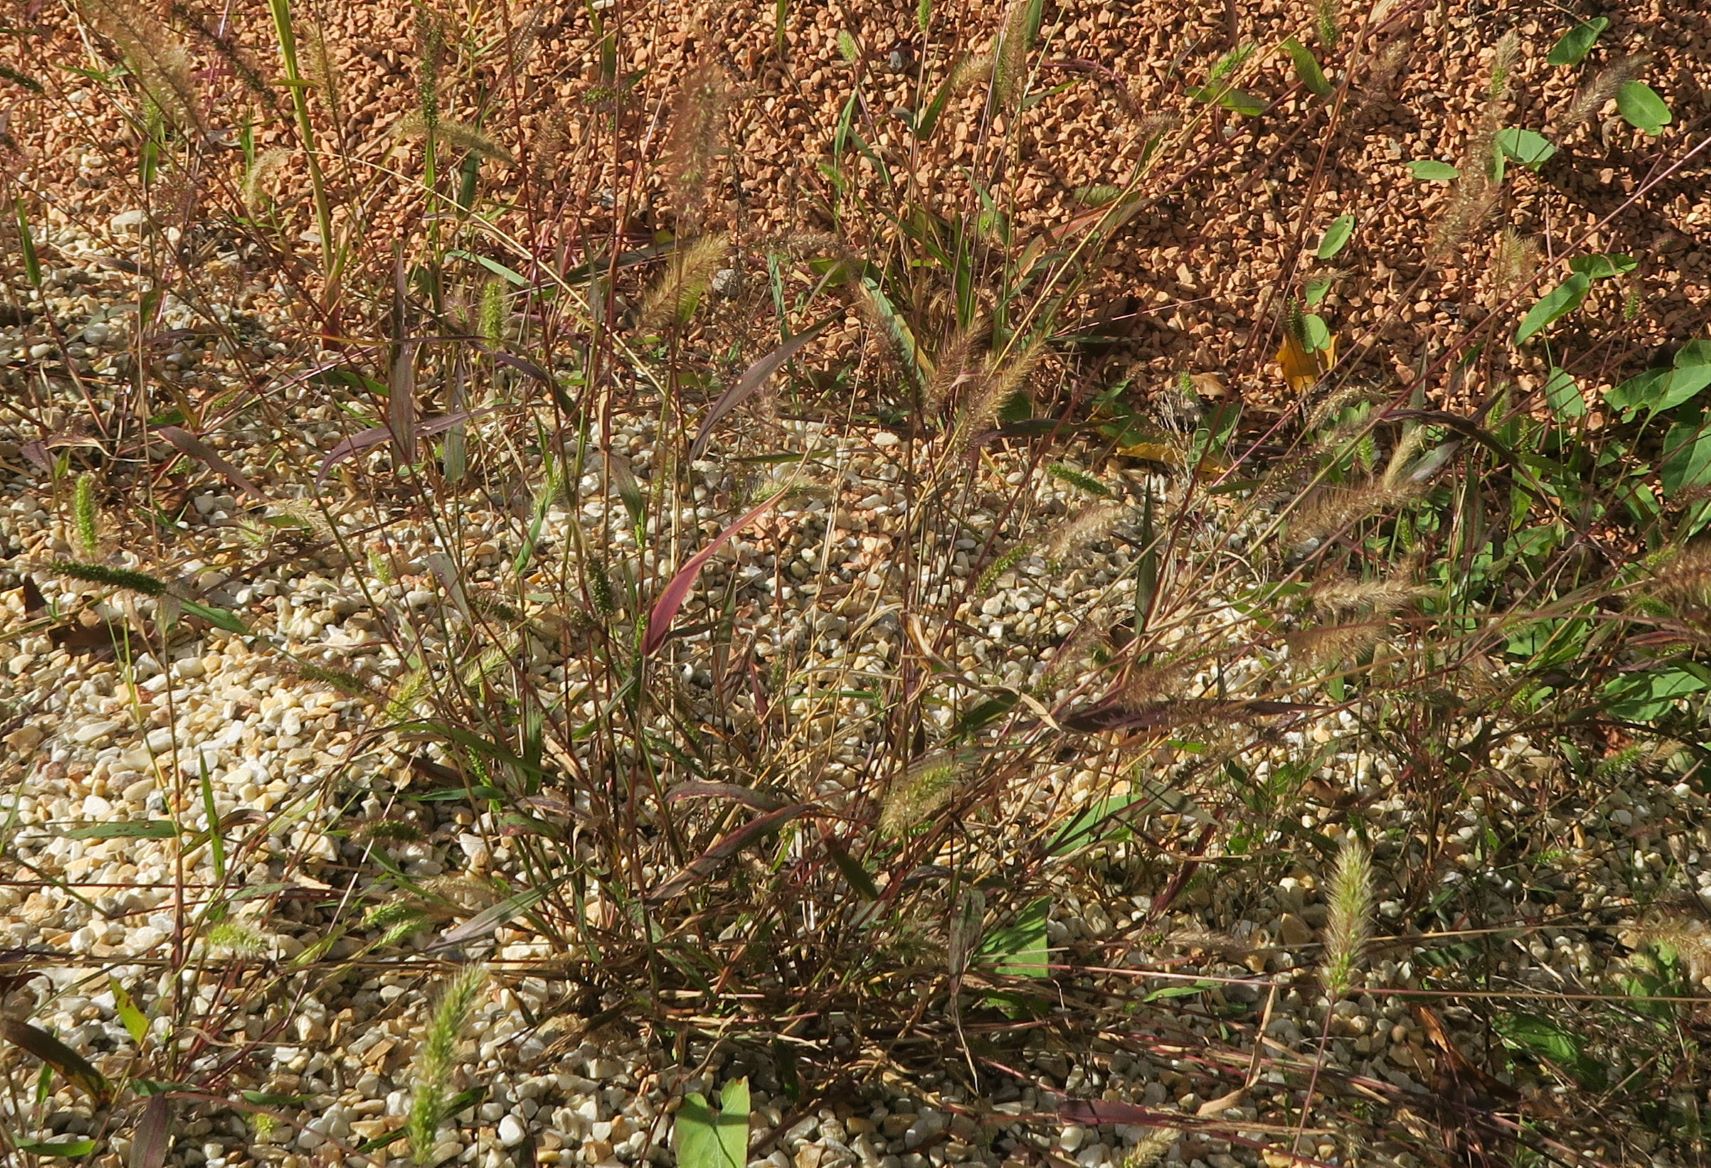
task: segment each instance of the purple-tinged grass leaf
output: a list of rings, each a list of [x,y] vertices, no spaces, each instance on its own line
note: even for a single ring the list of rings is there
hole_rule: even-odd
[[[103,1106],[111,1100],[111,1085],[105,1077],[82,1056],[49,1033],[29,1023],[15,1019],[0,1020],[0,1035],[55,1069],[69,1082],[77,1086]]]
[[[784,495],[780,492],[757,505],[718,535],[703,549],[688,559],[666,585],[650,613],[642,647],[644,655],[650,655],[662,645],[669,634],[672,623],[688,596],[702,568],[721,547],[760,516],[777,505]]]
[[[266,496],[233,464],[206,445],[200,438],[175,425],[166,425],[155,428],[157,432],[182,453],[199,461],[222,475],[238,489],[264,503],[268,501]]]
[[[321,486],[333,466],[357,454],[371,450],[392,438],[393,432],[390,426],[379,426],[366,429],[339,442],[324,458],[316,476],[316,487]],[[443,432],[460,423],[493,411],[496,407],[489,406],[474,410],[461,410],[423,420],[416,426],[417,437],[430,437]]]
[[[167,1097],[156,1093],[148,1099],[135,1130],[128,1168],[163,1168],[171,1143],[169,1134],[170,1106]]]
[[[806,345],[818,337],[834,322],[834,317],[828,319],[790,338],[751,364],[739,379],[718,398],[708,412],[690,449],[690,458],[698,458],[705,448],[714,426],[767,383],[774,374]]]
[[[668,900],[682,893],[695,884],[710,878],[719,865],[762,836],[803,815],[816,810],[816,805],[809,803],[796,803],[759,816],[716,841],[708,850],[650,893],[648,898],[655,901]]]

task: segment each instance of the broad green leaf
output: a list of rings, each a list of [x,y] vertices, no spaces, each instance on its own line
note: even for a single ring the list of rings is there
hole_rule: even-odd
[[[1569,260],[1569,266],[1572,271],[1587,275],[1591,279],[1609,278],[1629,272],[1636,268],[1637,262],[1632,256],[1612,253],[1594,253],[1588,255],[1575,257]]]
[[[140,1046],[148,1032],[148,1021],[130,994],[115,977],[109,977],[109,987],[115,1001],[115,1010],[132,1041]]]
[[[1316,252],[1317,258],[1324,260],[1333,259],[1347,245],[1355,227],[1355,217],[1351,214],[1344,214],[1334,219],[1325,232]]]
[[[1127,823],[1117,814],[1125,808],[1144,797],[1136,794],[1108,797],[1082,809],[1061,828],[1048,845],[1048,849],[1054,856],[1070,854],[1089,844],[1102,841],[1120,841],[1128,839],[1131,833]]]
[[[1323,301],[1334,281],[1331,276],[1318,276],[1307,279],[1304,286],[1304,304],[1308,307],[1316,306]]]
[[[1412,176],[1417,180],[1437,182],[1449,182],[1459,177],[1460,173],[1458,168],[1442,161],[1421,159],[1408,163]]]
[[[1605,1076],[1602,1064],[1588,1056],[1580,1039],[1562,1028],[1550,1019],[1539,1015],[1516,1013],[1502,1013],[1493,1018],[1493,1027],[1505,1044],[1513,1050],[1522,1051],[1560,1066],[1585,1086],[1596,1087],[1604,1084]]]
[[[1026,906],[1013,924],[993,931],[982,941],[976,955],[1000,974],[1033,978],[1047,977],[1047,922],[1051,900],[1042,898]]]
[[[1632,125],[1648,134],[1656,135],[1674,119],[1669,107],[1656,92],[1643,82],[1627,81],[1618,89],[1616,97],[1618,111],[1622,117]]]
[[[1537,169],[1557,152],[1557,147],[1537,132],[1516,127],[1509,127],[1499,132],[1495,138],[1496,147],[1506,157],[1529,168]]]
[[[1323,97],[1331,95],[1334,90],[1326,78],[1313,53],[1296,38],[1292,37],[1283,42],[1283,47],[1292,59],[1296,75],[1303,85],[1316,95]]]
[[[1624,420],[1630,420],[1641,409],[1653,414],[1670,410],[1692,399],[1711,383],[1711,341],[1693,341],[1682,347],[1675,356],[1672,369],[1651,369],[1611,389],[1606,395],[1607,403],[1623,412]]]
[[[1302,331],[1306,349],[1308,353],[1325,352],[1332,348],[1332,338],[1326,322],[1317,314],[1305,314],[1302,319]]]
[[[1622,382],[1604,393],[1606,403],[1621,412],[1624,421],[1630,421],[1641,410],[1655,410],[1662,386],[1667,382],[1669,374],[1668,370],[1652,369]]]
[[[1562,368],[1553,366],[1543,390],[1546,401],[1555,415],[1561,420],[1568,421],[1584,416],[1588,408],[1583,393],[1573,378]]]
[[[1609,25],[1609,19],[1602,17],[1597,17],[1579,23],[1565,33],[1547,53],[1547,63],[1556,66],[1571,66],[1577,64],[1587,56],[1599,36]]]
[[[1542,329],[1578,307],[1584,300],[1591,282],[1585,274],[1577,273],[1545,296],[1529,310],[1515,333],[1514,343],[1519,346]]]
[[[722,1093],[719,1111],[715,1112],[701,1093],[690,1093],[684,1099],[675,1119],[673,1142],[679,1168],[744,1168],[748,1159],[750,1115],[750,1093],[747,1078],[727,1082]]]
[[[1658,467],[1660,484],[1666,497],[1678,497],[1685,492],[1696,491],[1711,484],[1711,421],[1690,417],[1672,425],[1664,439],[1662,457]]]
[[[1704,692],[1711,687],[1711,670],[1695,663],[1683,663],[1677,666],[1621,675],[1608,682],[1601,691],[1611,715],[1627,721],[1650,723],[1674,709],[1678,701]]]

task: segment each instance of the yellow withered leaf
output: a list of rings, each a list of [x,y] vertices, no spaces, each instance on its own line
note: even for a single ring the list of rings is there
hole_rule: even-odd
[[[1296,392],[1305,392],[1331,369],[1335,362],[1336,338],[1324,329],[1323,322],[1314,317],[1303,317],[1295,310],[1286,321],[1283,342],[1274,359],[1290,389]],[[1311,347],[1313,332],[1317,332],[1321,342],[1317,348]],[[1315,330],[1308,322],[1318,325]]]

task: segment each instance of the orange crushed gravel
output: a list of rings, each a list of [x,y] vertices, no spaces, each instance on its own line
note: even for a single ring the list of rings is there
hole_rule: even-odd
[[[1587,251],[1627,252],[1641,262],[1631,278],[1598,285],[1585,311],[1558,326],[1556,356],[1594,390],[1702,330],[1711,296],[1711,152],[1701,148],[1711,101],[1711,29],[1691,5],[1635,4],[1616,14],[1583,68],[1551,67],[1544,56],[1569,21],[1555,4],[1388,3],[1346,12],[1339,49],[1320,53],[1333,85],[1350,74],[1349,99],[1336,109],[1297,84],[1279,42],[1293,34],[1312,45],[1316,5],[1265,0],[1237,10],[1237,35],[1260,46],[1237,80],[1272,105],[1256,118],[1206,109],[1187,94],[1231,44],[1224,6],[1046,4],[1029,85],[1037,100],[1014,127],[984,117],[984,86],[952,97],[939,133],[924,145],[908,129],[959,58],[991,44],[1005,18],[998,5],[936,4],[924,37],[913,5],[785,5],[782,33],[772,1],[678,8],[625,1],[596,6],[613,71],[602,81],[602,48],[587,5],[492,8],[481,30],[513,29],[476,61],[459,47],[465,16],[442,3],[441,117],[481,125],[518,160],[484,165],[485,193],[504,200],[534,185],[537,203],[565,208],[558,220],[498,217],[538,255],[576,261],[615,212],[638,242],[675,224],[658,162],[675,92],[689,69],[714,61],[729,75],[733,148],[712,179],[710,223],[745,237],[831,228],[830,143],[853,92],[852,124],[919,201],[948,212],[977,206],[970,175],[980,175],[1022,241],[1084,210],[1076,189],[1129,181],[1150,135],[1169,127],[1139,188],[1148,199],[1120,237],[1084,310],[1121,341],[1101,352],[1102,375],[1156,387],[1179,373],[1215,373],[1252,399],[1286,397],[1273,365],[1282,292],[1298,291],[1321,231],[1338,214],[1359,224],[1323,313],[1341,338],[1343,372],[1394,390],[1429,368],[1427,394],[1447,401],[1447,362],[1433,362],[1498,307],[1509,321],[1560,278],[1563,258]],[[418,147],[403,147],[391,128],[416,108],[424,26],[406,3],[296,5],[323,143],[354,161],[333,178],[383,241],[423,229]],[[39,96],[5,79],[9,167],[16,185],[97,231],[110,215],[174,195],[170,179],[144,200],[131,132],[96,86],[70,71],[101,38],[55,6],[36,4],[0,60],[44,86]],[[209,177],[234,195],[242,180],[239,120],[255,118],[258,152],[294,143],[270,22],[262,5],[231,13],[229,26],[160,4],[160,25],[189,48],[212,132],[230,143],[226,173]],[[1460,161],[1480,122],[1496,43],[1512,31],[1520,48],[1501,124],[1540,128],[1561,150],[1537,173],[1513,166],[1486,215],[1448,250],[1431,253],[1458,187],[1412,179],[1410,160]],[[1674,123],[1656,138],[1627,126],[1607,100],[1577,127],[1562,124],[1579,82],[1632,53],[1651,54],[1641,74],[1674,109]],[[1505,381],[1534,390],[1549,363],[1536,344],[1520,355],[1498,343],[1481,353],[1473,399]],[[267,180],[309,269],[317,262],[300,155]],[[1535,241],[1537,266],[1500,288],[1493,257],[1504,227]],[[901,205],[873,163],[851,151],[842,159],[854,192],[880,209]],[[856,246],[886,247],[883,216],[852,214],[840,226]],[[331,71],[315,67],[315,27],[323,30]],[[234,60],[265,83],[261,95],[244,86]]]

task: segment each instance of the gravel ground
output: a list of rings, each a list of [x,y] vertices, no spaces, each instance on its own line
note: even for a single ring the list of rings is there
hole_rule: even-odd
[[[7,747],[0,954],[32,975],[2,991],[5,1018],[29,1020],[120,1079],[138,1047],[117,988],[150,1008],[170,1001],[207,1039],[183,1050],[179,1076],[256,1108],[184,1106],[173,1127],[169,1164],[354,1164],[353,1148],[402,1124],[427,1010],[448,962],[421,951],[359,956],[369,937],[347,935],[318,949],[367,889],[376,855],[483,908],[475,879],[517,858],[501,823],[453,802],[411,842],[356,838],[348,823],[387,818],[413,788],[421,745],[382,728],[373,703],[308,678],[292,658],[398,685],[412,673],[382,634],[414,628],[425,655],[456,655],[451,601],[433,557],[455,552],[476,588],[497,579],[516,551],[517,519],[501,507],[471,507],[453,534],[369,496],[338,501],[334,517],[365,562],[353,570],[323,536],[261,521],[302,521],[318,464],[350,424],[302,374],[320,358],[296,346],[292,290],[252,280],[252,258],[213,229],[191,239],[213,305],[166,302],[154,375],[200,403],[242,386],[265,393],[294,429],[280,433],[243,415],[207,441],[269,500],[264,507],[214,473],[165,477],[147,488],[182,524],[169,540],[109,498],[106,563],[166,574],[197,600],[242,614],[249,636],[187,616],[165,635],[159,602],[119,600],[49,569],[83,554],[69,525],[68,486],[42,464],[95,435],[77,380],[114,416],[136,357],[137,266],[161,240],[114,160],[127,140],[89,93],[69,95],[85,151],[56,149],[66,109],[21,103],[8,126],[34,189],[54,197],[37,237],[47,279],[40,299],[18,285],[19,319],[0,324],[0,373],[6,393],[46,404],[51,439],[9,416],[0,431],[3,652],[0,703]],[[913,1168],[949,1164],[1284,1163],[1295,1129],[1289,1102],[1321,1051],[1326,1115],[1377,1106],[1397,1138],[1304,1127],[1302,1155],[1358,1163],[1414,1162],[1417,1132],[1455,1131],[1457,1069],[1493,1040],[1479,1003],[1357,991],[1327,1011],[1317,981],[1326,875],[1275,857],[1232,862],[1155,912],[1158,891],[1120,850],[1107,871],[1065,871],[1047,930],[1055,961],[1103,972],[1063,979],[1064,1011],[1113,993],[1156,997],[1125,1027],[1063,1040],[1044,1030],[1007,1075],[863,1047],[832,1025],[821,1042],[848,1057],[859,1086],[802,1113],[778,1060],[739,1046],[678,1058],[620,1025],[587,1030],[540,939],[503,926],[473,955],[491,963],[464,1075],[488,1094],[446,1129],[437,1156],[480,1165],[669,1163],[671,1117],[684,1095],[747,1074],[754,1089],[755,1153],[782,1168]],[[1378,927],[1364,985],[1424,989],[1476,948],[1491,990],[1512,996],[1609,993],[1648,905],[1711,900],[1704,787],[1647,764],[1613,771],[1538,808],[1526,794],[1555,754],[1493,726],[1488,774],[1440,820],[1421,806],[1409,762],[1347,715],[1295,722],[1244,760],[1255,788],[1304,759],[1299,831],[1337,840],[1356,800],[1375,848]],[[782,421],[772,436],[789,449],[823,449],[828,492],[790,500],[706,569],[706,596],[732,581],[759,658],[787,654],[798,672],[892,667],[910,631],[885,618],[915,450],[891,433]],[[1304,163],[1286,155],[1258,193],[1219,174],[1144,222],[1113,270],[1141,302],[1126,361],[1148,374],[1174,370],[1186,349],[1243,386],[1262,377],[1251,297],[1295,250],[1289,189]],[[791,143],[835,121],[848,85],[833,23],[799,12],[788,29],[789,69],[772,58],[772,4],[685,15],[682,33],[625,42],[652,111],[704,42],[734,46],[728,66],[754,107],[738,168],[749,232],[803,226],[780,218],[814,183]],[[1366,49],[1394,78],[1355,127],[1367,144],[1321,186],[1319,207],[1355,210],[1375,242],[1432,213],[1433,191],[1390,174],[1463,134],[1498,16],[1399,4],[1399,29]],[[1119,624],[1142,497],[1180,497],[1181,484],[1135,471],[1102,471],[1119,504],[1107,529],[1061,558],[1023,556],[936,647],[977,691],[1027,685],[1073,693],[1080,677],[1052,675],[1059,648],[1082,628]],[[1710,217],[1698,179],[1679,174],[1649,192],[1590,244],[1610,249],[1641,233],[1649,284],[1639,343],[1679,337],[1711,294]],[[1063,5],[1052,31],[1060,56],[1120,68],[1131,90],[1162,84],[1184,43],[1221,43],[1223,12]],[[1602,119],[1579,144],[1573,172],[1519,184],[1508,217],[1556,240],[1601,220],[1644,145]],[[1070,163],[1017,178],[1016,203],[1053,222],[1077,184],[1106,180],[1100,131],[1129,115],[1127,98],[1047,103],[1032,133]],[[1686,1162],[1631,1115],[1563,1115],[1558,1078],[1537,1068],[1510,1083],[1506,1109],[1595,1163]],[[376,6],[343,9],[357,143],[369,143],[410,101],[410,38]],[[177,980],[173,947],[214,878],[211,849],[79,830],[176,816],[204,830],[203,782],[246,897]],[[1686,124],[1704,119],[1705,32],[1694,18],[1639,6],[1610,35],[1662,58],[1653,78]],[[856,799],[876,724],[859,702],[802,687],[785,695],[828,758],[807,797]],[[1418,304],[1394,301],[1420,257],[1368,257],[1401,275],[1365,281],[1338,309],[1349,318],[1444,324],[1485,295],[1476,272]],[[910,11],[859,21],[881,105],[914,101],[907,72],[919,65]],[[56,1079],[48,1129],[102,1138],[94,1163],[126,1163],[138,1110],[105,1112]],[[545,515],[544,538],[562,544],[579,527],[634,547],[605,484],[592,475]],[[540,109],[586,94],[589,31],[566,16],[538,69]],[[1557,21],[1520,5],[1497,15],[1525,33],[1523,111],[1551,109],[1570,94],[1541,61]],[[684,529],[721,530],[743,488],[714,450]],[[1148,822],[1170,840],[1248,813],[1192,788]],[[1062,807],[1112,795],[1104,766],[1084,759],[1042,779]],[[1205,546],[1244,551],[1248,514],[1205,503],[1190,528]],[[648,481],[657,420],[620,410],[612,446]],[[976,500],[947,575],[967,574],[1001,518]],[[1060,524],[1087,504],[1060,481],[1042,479],[1029,505],[1040,523]],[[4,1123],[28,1112],[35,1062],[8,1046]],[[1215,637],[1243,614],[1201,597],[1185,608],[1183,639]],[[1461,912],[1461,931],[1408,914],[1424,880]],[[981,471],[994,498],[1028,475],[1024,455],[996,451]],[[945,15],[966,45],[991,35],[993,17],[974,6]],[[609,186],[621,158],[566,174],[577,192]],[[120,665],[103,622],[134,630],[146,650]],[[1244,12],[1263,39],[1286,15],[1263,4]],[[529,666],[557,687],[574,666],[546,655]],[[350,960],[331,980],[297,968],[316,957]],[[477,422],[496,448],[521,418]],[[681,683],[712,707],[720,697],[690,668]],[[1374,363],[1416,369],[1420,354],[1397,348]],[[974,161],[980,144],[969,134],[942,166]],[[1704,1083],[1683,1082],[1675,1094],[1711,1107]],[[204,327],[209,313],[230,326],[236,346]]]

